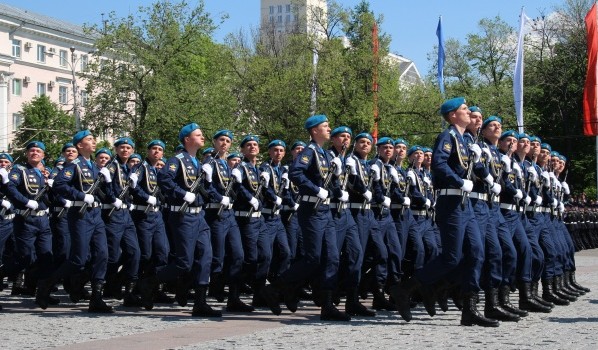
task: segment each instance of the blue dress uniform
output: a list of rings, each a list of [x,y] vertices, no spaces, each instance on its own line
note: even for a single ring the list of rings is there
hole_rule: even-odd
[[[298,189],[296,185],[290,182],[288,188],[284,190],[285,195],[283,197],[283,205],[281,209],[281,218],[287,234],[287,240],[289,245],[290,259],[291,263],[297,259],[301,254],[301,232],[296,213],[298,208],[297,200],[299,199]],[[292,164],[286,166],[289,173]]]
[[[62,264],[68,258],[71,242],[71,236],[68,227],[68,223],[66,215],[68,208],[64,205],[72,205],[68,201],[50,190],[49,197],[51,201],[50,212],[50,225],[52,233],[52,245],[54,264],[56,268]],[[61,164],[55,166],[50,173],[49,179],[53,180],[64,167],[65,166]]]
[[[4,276],[4,269],[3,264],[8,263],[8,259],[3,259],[7,240],[9,239],[13,232],[13,220],[15,216],[12,204],[6,195],[6,184],[9,182],[8,177],[8,172],[5,172],[0,183],[0,202],[1,200],[0,209],[0,276]],[[8,159],[12,164],[13,160],[12,157],[5,153],[0,153],[0,159]]]
[[[439,232],[437,227],[434,222],[433,215],[433,208],[435,201],[435,196],[433,187],[431,174],[426,171],[422,168],[415,171],[417,178],[417,186],[419,191],[422,195],[424,202],[415,200],[416,204],[412,202],[415,210],[419,211],[419,214],[424,214],[417,218],[416,225],[420,228],[423,247],[423,261],[422,265],[436,256],[440,253]],[[430,206],[426,208],[425,199],[429,200]],[[415,266],[419,266],[417,258]],[[417,214],[414,214],[414,218],[416,218]],[[418,259],[419,257],[419,250],[418,252]]]

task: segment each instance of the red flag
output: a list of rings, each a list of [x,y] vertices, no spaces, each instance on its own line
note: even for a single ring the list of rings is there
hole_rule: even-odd
[[[586,79],[583,96],[584,135],[588,136],[598,136],[598,72],[597,68],[598,62],[598,34],[597,13],[596,2],[586,16],[585,19],[587,34],[587,43],[588,59]]]

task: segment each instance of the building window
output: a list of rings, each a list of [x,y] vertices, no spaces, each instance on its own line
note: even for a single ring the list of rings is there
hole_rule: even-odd
[[[20,79],[12,79],[12,94],[17,96],[21,96],[22,92],[22,80]]]
[[[277,19],[278,24],[279,23],[282,23],[282,15],[279,15]]]
[[[37,86],[37,95],[38,97],[44,95],[46,95],[46,84],[44,83],[38,83]]]
[[[274,23],[274,16],[269,16],[269,21],[270,23]]]
[[[294,22],[298,22],[298,16],[299,15],[295,14],[293,20]]]
[[[290,13],[289,15],[288,13],[285,18],[285,23],[290,23],[291,17]]]
[[[81,65],[81,71],[87,71],[88,69],[88,56],[86,55],[81,55],[80,59]]]
[[[13,131],[15,131],[21,126],[23,122],[23,118],[21,114],[15,113],[13,115]]]
[[[269,6],[269,12],[270,14],[274,14],[274,6]]]
[[[19,58],[21,57],[21,40],[13,39],[12,42],[12,57]]]
[[[86,107],[88,103],[89,97],[88,92],[83,90],[82,92],[81,90],[81,101],[80,105],[83,107]]]
[[[67,67],[68,61],[68,52],[65,50],[60,50],[59,52],[59,56],[60,66],[65,67]]]
[[[59,103],[62,104],[67,104],[68,100],[68,88],[65,86],[59,86]]]
[[[282,5],[278,5],[277,7],[278,13],[282,13]]]
[[[287,4],[285,8],[286,12],[289,13],[291,12],[291,5],[289,4]]]
[[[46,47],[43,45],[37,45],[37,61],[40,62],[45,63],[46,61]]]

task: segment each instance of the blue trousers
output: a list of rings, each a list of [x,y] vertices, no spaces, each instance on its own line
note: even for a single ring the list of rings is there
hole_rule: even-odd
[[[497,288],[501,285],[502,279],[502,262],[503,258],[497,228],[495,222],[495,218],[491,218],[490,210],[486,201],[478,199],[471,199],[471,201],[478,224],[480,232],[484,235],[485,257],[481,278],[481,282],[484,289]]]
[[[267,234],[264,236],[262,252],[263,257],[258,264],[258,269],[257,278],[266,278],[269,274],[272,278],[276,278],[289,268],[290,264],[290,250],[285,229],[280,215],[264,215],[264,220]],[[273,262],[273,257],[276,257],[276,261]]]
[[[107,274],[112,275],[117,273],[120,266],[122,265],[122,273],[125,279],[131,281],[137,279],[141,254],[135,226],[132,220],[128,209],[124,209],[114,210],[110,217],[107,217],[109,210],[104,209],[102,215],[105,220],[105,226],[108,248],[108,261]]]
[[[145,213],[141,210],[132,210],[131,217],[135,225],[140,251],[139,274],[148,273],[154,273],[156,267],[167,265],[170,249],[170,245],[167,236],[165,226],[161,211],[149,211]]]
[[[69,230],[67,217],[65,214],[62,218],[57,217],[58,212],[54,212],[50,219],[50,225],[52,233],[52,248],[54,261],[54,265],[57,267],[67,260],[69,255],[71,243],[71,235]],[[66,211],[67,209],[63,209]]]
[[[532,252],[531,247],[521,220],[521,212],[513,210],[500,209],[506,221],[512,236],[513,243],[517,252],[517,268],[513,279],[516,281],[531,282],[532,260]]]
[[[243,249],[244,252],[243,273],[250,283],[256,283],[257,277],[258,264],[264,265],[265,256],[267,253],[265,239],[268,234],[264,219],[263,217],[253,217],[249,218],[243,217],[236,217],[236,221],[240,230]],[[264,283],[267,276],[267,270],[266,273],[262,273],[258,282],[260,285]]]
[[[340,216],[335,208],[332,213],[334,219],[337,237],[337,246],[339,250],[340,257],[339,274],[341,280],[344,281],[344,285],[339,287],[347,289],[357,288],[361,279],[361,268],[363,261],[364,253],[362,248],[357,225],[349,209],[344,209]]]
[[[393,219],[388,210],[383,209],[381,215],[377,210],[374,214],[378,221],[378,225],[388,254],[388,258],[386,266],[381,264],[377,266],[378,283],[392,285],[398,283],[403,275],[401,263],[404,257],[398,233]]]
[[[287,240],[289,245],[291,262],[301,255],[301,230],[298,221],[297,216],[295,211],[281,211],[281,218],[284,225],[287,235]]]
[[[36,261],[38,266],[38,278],[43,278],[48,277],[53,268],[52,245],[52,234],[50,228],[48,216],[29,216],[26,218],[20,215],[16,215],[13,222],[13,226],[15,241],[15,257],[10,264],[6,265],[6,271],[8,275],[16,273],[30,266]]]
[[[4,263],[7,263],[1,258],[3,258],[3,254],[5,250],[6,242],[13,232],[13,220],[11,219],[5,220],[7,219],[0,219],[0,265]]]
[[[540,281],[544,267],[544,254],[541,247],[539,243],[540,228],[542,225],[536,217],[538,213],[534,213],[528,212],[526,216],[522,218],[522,222],[528,238],[532,251],[532,281]]]
[[[211,232],[211,242],[213,255],[211,266],[211,274],[219,274],[224,273],[225,258],[227,263],[227,269],[226,273],[229,281],[234,282],[240,281],[244,258],[243,246],[241,239],[241,234],[234,215],[234,211],[230,209],[223,209],[219,218],[218,215],[218,209],[207,209],[205,218]]]

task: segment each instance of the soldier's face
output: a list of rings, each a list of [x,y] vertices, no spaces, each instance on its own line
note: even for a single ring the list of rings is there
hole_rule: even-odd
[[[517,150],[518,154],[520,152],[524,154],[526,154],[529,152],[530,148],[530,144],[529,139],[525,138],[521,139],[520,139],[517,144]]]
[[[431,152],[428,152],[424,153],[424,156],[422,165],[425,167],[429,167],[431,164],[432,157],[432,153]]]
[[[162,160],[158,160],[155,165],[155,166],[158,170],[162,169],[165,165],[165,164]]]
[[[64,156],[67,161],[72,161],[77,158],[78,154],[77,149],[73,147],[70,147],[66,149],[62,154]]]
[[[540,152],[538,159],[538,160],[542,162],[546,162],[549,158],[550,156],[550,152],[546,149],[541,149]]]
[[[328,122],[324,122],[311,129],[312,139],[313,137],[314,141],[319,142],[327,141],[331,138],[330,137],[331,130]]]
[[[162,147],[158,145],[155,145],[148,149],[147,154],[148,159],[152,162],[156,162],[162,158],[164,153]]]
[[[467,125],[467,130],[475,134],[482,124],[482,114],[478,112],[471,112],[470,115],[470,122],[468,126]]]
[[[116,152],[120,159],[126,162],[134,151],[134,148],[130,145],[126,144],[122,144],[118,146],[117,145]]]
[[[129,169],[133,168],[133,167],[141,162],[138,158],[132,158],[134,159],[129,159],[127,162]]]
[[[251,156],[256,157],[259,153],[259,144],[255,141],[249,141],[244,144],[244,145],[242,149],[242,153],[246,156]]]
[[[400,143],[396,145],[395,144],[394,148],[398,159],[401,160],[405,159],[406,155],[407,147],[405,144]]]
[[[44,157],[44,151],[41,149],[37,147],[31,147],[27,152],[27,157],[29,162],[32,163],[36,164],[40,162]]]
[[[228,159],[227,162],[228,165],[231,169],[237,166],[237,164],[241,162],[241,159],[237,157],[235,157]]]
[[[227,136],[223,135],[213,140],[213,143],[214,147],[218,152],[219,153],[223,154],[229,151],[231,144],[232,140]]]
[[[499,147],[502,151],[507,153],[509,152],[513,152],[516,150],[517,144],[517,139],[511,136],[508,136],[499,141]]]
[[[421,151],[415,151],[410,157],[411,162],[417,167],[418,167],[423,163],[424,159],[424,153]]]
[[[530,156],[538,155],[540,151],[540,143],[536,141],[530,143],[530,150],[528,154],[530,154]]]
[[[394,146],[391,144],[388,144],[384,145],[378,146],[378,153],[381,158],[385,161],[389,161],[394,154]]]
[[[268,152],[271,159],[274,163],[278,163],[284,158],[285,154],[285,148],[281,146],[274,146],[269,148]]]
[[[97,156],[96,156],[95,160],[96,164],[100,167],[104,167],[110,160],[110,156],[109,155],[105,153],[102,153]]]
[[[372,144],[370,140],[366,138],[360,138],[356,143],[355,147],[355,151],[363,157],[370,153],[370,152],[372,148]]]
[[[0,168],[6,168],[10,167],[11,163],[8,159],[0,159]]]
[[[471,112],[468,108],[466,104],[462,104],[458,109],[453,112],[451,112],[450,119],[452,124],[465,128],[468,126],[471,120],[470,117]]]
[[[75,146],[78,148],[78,152],[81,154],[85,154],[89,155],[95,152],[96,148],[96,142],[95,138],[91,135],[89,135],[85,137]]]
[[[342,148],[344,144],[348,148],[351,142],[351,135],[348,133],[341,133],[332,137],[332,144],[339,152]]]
[[[297,159],[295,158],[303,151],[304,147],[302,146],[296,146],[291,152],[293,159]]]
[[[493,122],[488,123],[486,127],[482,130],[482,133],[484,137],[485,138],[492,142],[495,142],[499,138],[502,133],[502,126],[499,122],[495,121],[491,121]]]
[[[202,131],[199,129],[195,129],[197,130],[192,131],[189,135],[184,138],[185,144],[191,147],[203,148],[205,141]]]

